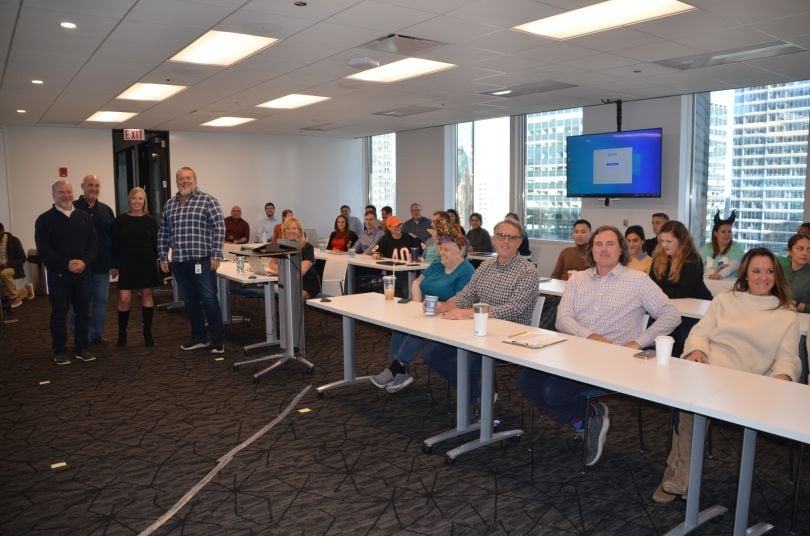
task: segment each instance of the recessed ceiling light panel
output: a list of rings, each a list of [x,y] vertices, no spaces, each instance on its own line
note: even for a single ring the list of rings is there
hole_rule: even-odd
[[[65,29],[74,29],[78,27],[75,23],[67,21],[64,21],[60,23],[60,27],[64,28]]]
[[[187,86],[179,85],[160,84],[148,83],[136,83],[115,98],[122,99],[144,101],[162,101],[187,88]]]
[[[225,66],[231,65],[277,42],[276,38],[266,37],[237,33],[211,30],[196,40],[171,58],[169,61]]]
[[[378,67],[357,73],[346,77],[351,79],[375,82],[389,83],[417,77],[438,72],[456,67],[458,65],[419,58],[407,58]]]
[[[86,121],[91,122],[121,123],[137,115],[137,113],[108,111],[98,111],[86,119]]]
[[[804,48],[782,41],[773,42],[728,50],[661,60],[654,62],[660,65],[680,70],[688,70],[706,67],[754,60],[797,53],[806,52]]]
[[[33,79],[32,81],[31,79],[31,83],[35,85],[43,85],[45,81],[37,79]]]
[[[202,124],[202,126],[226,127],[230,127],[235,126],[256,120],[255,118],[237,117],[233,117],[225,116],[207,122]]]
[[[693,6],[677,0],[609,0],[581,8],[569,11],[553,16],[540,19],[514,27],[514,29],[534,34],[557,39],[567,39],[682,13],[697,9]]]
[[[257,105],[259,107],[282,109],[293,109],[310,105],[330,99],[330,97],[317,96],[313,95],[295,94],[290,94],[283,97],[276,99]]]

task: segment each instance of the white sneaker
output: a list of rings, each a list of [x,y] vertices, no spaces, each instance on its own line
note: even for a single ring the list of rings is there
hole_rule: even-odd
[[[378,388],[384,388],[394,380],[394,375],[390,369],[387,368],[378,374],[370,377],[370,381]]]
[[[414,378],[406,373],[399,373],[395,375],[392,381],[385,386],[386,391],[389,393],[396,393],[402,390],[414,382]]]

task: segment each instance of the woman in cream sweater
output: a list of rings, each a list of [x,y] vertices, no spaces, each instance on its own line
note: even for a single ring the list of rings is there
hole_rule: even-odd
[[[766,248],[755,248],[746,253],[741,262],[738,277],[732,289],[715,297],[703,318],[693,328],[684,345],[683,358],[696,362],[725,367],[788,381],[797,381],[801,367],[798,354],[800,334],[799,324],[786,279],[775,255]],[[662,482],[653,494],[653,501],[664,503],[674,500],[677,495],[686,495],[690,462],[693,417],[691,413],[680,412],[679,424],[673,431],[672,444]]]

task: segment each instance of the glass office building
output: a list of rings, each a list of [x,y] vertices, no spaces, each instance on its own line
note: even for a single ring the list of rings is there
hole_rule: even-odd
[[[581,198],[567,198],[566,193],[566,137],[582,134],[582,108],[564,110],[530,114],[526,116],[525,192],[526,228],[528,238],[552,240],[570,240],[573,224],[580,216]]]
[[[810,115],[810,80],[732,90],[712,93],[712,110],[710,144],[710,166],[709,185],[714,194],[708,205],[709,218],[714,215],[713,203],[723,207],[724,216],[736,209],[735,239],[747,249],[758,246],[768,247],[777,252],[785,252],[787,239],[793,234],[803,220],[807,157],[808,119]],[[727,199],[720,203],[720,189],[727,193]],[[724,174],[726,178],[721,186],[720,179]]]

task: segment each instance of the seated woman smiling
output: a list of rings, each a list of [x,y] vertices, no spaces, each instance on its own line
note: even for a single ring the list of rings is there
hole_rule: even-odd
[[[422,302],[425,296],[430,295],[437,296],[440,302],[451,298],[467,284],[476,269],[465,259],[465,240],[457,225],[442,225],[440,220],[437,230],[437,240],[440,262],[432,263],[414,282],[411,289],[413,301]],[[379,388],[384,388],[390,393],[396,393],[411,384],[414,380],[407,372],[407,366],[421,349],[425,356],[446,346],[396,331],[392,335],[390,355],[393,359],[389,366],[377,375],[370,377],[372,383]]]
[[[766,248],[755,248],[746,253],[742,260],[733,289],[722,293],[715,297],[704,316],[693,328],[685,343],[683,359],[772,377],[780,380],[797,381],[801,367],[798,354],[800,334],[799,324],[785,276],[774,254]],[[680,412],[679,422],[673,428],[672,444],[662,482],[653,494],[653,501],[665,503],[687,493],[691,451],[693,414]]]

